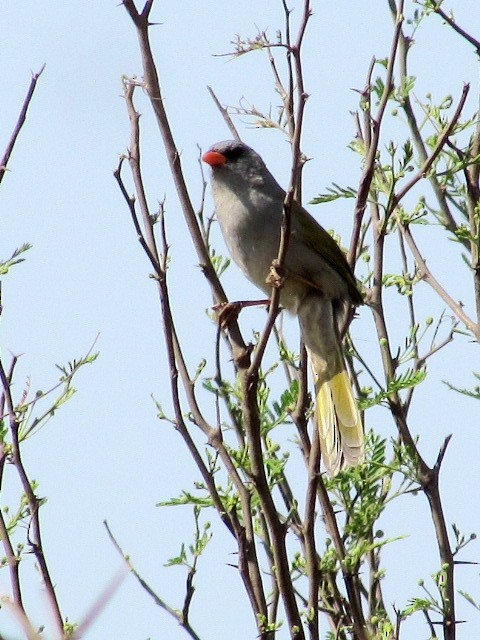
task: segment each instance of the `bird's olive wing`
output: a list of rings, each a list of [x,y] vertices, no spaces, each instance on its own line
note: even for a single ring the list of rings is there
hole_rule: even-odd
[[[298,203],[294,202],[292,208],[292,214],[298,223],[298,228],[303,242],[336,270],[347,284],[350,296],[354,304],[362,304],[363,300],[356,283],[355,277],[348,263],[342,250],[337,243],[327,231],[321,227],[313,217],[302,207]]]

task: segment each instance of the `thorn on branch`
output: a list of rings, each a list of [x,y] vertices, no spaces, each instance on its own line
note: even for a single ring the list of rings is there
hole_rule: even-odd
[[[446,450],[448,446],[453,434],[449,434],[445,439],[439,451],[434,467],[434,471],[438,474],[446,452]]]

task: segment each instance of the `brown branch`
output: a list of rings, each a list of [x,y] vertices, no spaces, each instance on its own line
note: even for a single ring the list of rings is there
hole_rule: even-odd
[[[407,406],[401,401],[398,393],[393,393],[389,399],[390,410],[402,440],[410,451],[417,463],[417,471],[420,484],[429,502],[438,543],[442,564],[447,565],[447,598],[448,604],[444,618],[446,638],[452,640],[455,636],[454,591],[452,554],[450,549],[438,486],[438,472],[429,468],[420,454],[415,441],[410,432],[406,419]],[[383,262],[386,227],[380,216],[379,206],[372,195],[371,209],[372,213],[372,226],[374,237],[374,252],[373,283],[371,291],[371,304],[380,345],[383,365],[387,382],[393,379],[396,367],[396,362],[391,353],[382,299]],[[442,134],[434,151],[429,158],[425,157],[421,170],[391,204],[397,204],[413,185],[428,172],[447,140],[458,120],[468,89],[464,89],[459,105],[452,121]],[[400,15],[402,7],[392,0],[389,2],[396,21],[394,41],[396,47],[407,47],[402,31]],[[413,239],[408,229],[397,220],[404,237],[412,250]],[[393,49],[388,64],[392,65],[392,57],[396,53]],[[375,129],[372,136],[372,145],[375,144]],[[373,177],[374,166],[372,164],[369,168]],[[425,266],[423,259],[421,263],[416,263]],[[407,53],[403,51],[405,58]]]
[[[464,238],[457,235],[456,239],[462,243],[470,252],[470,263],[473,274],[474,294],[477,324],[480,323],[480,219],[477,212],[478,203],[480,202],[479,165],[476,159],[480,152],[480,121],[477,120],[474,133],[471,139],[468,152],[465,152],[450,140],[447,141],[448,146],[454,150],[463,166],[462,169],[465,179],[466,193],[465,197],[466,211],[462,210],[462,213],[467,213],[468,217],[469,231],[469,238]]]
[[[304,640],[303,628],[291,580],[290,571],[285,539],[287,531],[286,525],[279,520],[278,513],[269,488],[264,465],[261,443],[261,426],[257,400],[258,378],[258,372],[249,372],[241,376],[243,407],[243,412],[251,462],[251,476],[261,504],[263,514],[266,520],[271,538],[276,574],[276,579],[283,602],[288,622],[288,626],[292,640]]]
[[[402,107],[407,119],[415,147],[421,163],[425,163],[428,158],[427,149],[420,130],[412,105],[409,94],[403,98]],[[455,235],[458,227],[450,209],[445,192],[440,184],[436,175],[432,172],[428,178],[431,185],[441,211],[441,221],[444,227],[451,233]],[[399,59],[400,79],[404,81],[408,76],[407,60],[411,42],[404,34],[402,29],[399,44]],[[388,0],[391,7],[392,15],[396,12],[394,0]],[[458,238],[459,242],[468,248],[468,241],[462,238]]]
[[[439,476],[440,468],[450,437],[447,437],[439,452],[436,463],[433,469],[429,468],[421,456],[411,435],[406,422],[405,413],[397,394],[393,394],[389,401],[390,409],[395,420],[400,434],[403,440],[413,453],[417,461],[418,475],[418,480],[428,500],[438,545],[441,564],[446,573],[445,590],[446,595],[443,601],[445,609],[442,622],[445,640],[455,640],[456,634],[455,607],[454,564],[454,558],[449,539],[439,488]]]
[[[373,249],[373,282],[370,292],[370,304],[372,311],[380,349],[386,385],[394,378],[396,366],[391,353],[389,334],[383,306],[383,280],[384,260],[385,234],[382,230],[379,209],[377,202],[373,202],[371,206],[372,228],[374,240]]]
[[[391,211],[397,206],[405,196],[421,179],[425,178],[436,160],[446,144],[448,139],[452,133],[461,115],[471,86],[467,82],[463,87],[460,99],[456,109],[449,123],[439,137],[434,149],[428,158],[425,159],[420,169],[407,183],[398,193],[393,196],[391,203]]]
[[[362,609],[358,584],[358,577],[346,568],[344,561],[346,557],[345,547],[343,541],[338,525],[333,507],[329,498],[322,476],[319,476],[318,487],[318,493],[319,499],[322,509],[325,526],[331,538],[338,557],[343,578],[348,596],[349,607],[348,618],[345,622],[346,626],[352,626],[355,632],[355,640],[367,640],[365,621]]]
[[[137,233],[137,237],[143,249],[147,255],[158,278],[164,277],[163,271],[160,266],[158,259],[152,252],[145,238],[137,217],[135,206],[135,198],[129,196],[122,178],[121,173],[122,167],[125,157],[121,157],[117,168],[113,174],[129,209],[131,217]]]
[[[98,618],[100,614],[110,602],[117,591],[132,569],[126,560],[121,565],[119,569],[110,580],[96,599],[93,604],[84,616],[74,631],[72,635],[68,635],[68,640],[79,640],[84,637],[87,632]],[[62,636],[62,640],[67,640],[67,636]]]
[[[227,109],[221,104],[213,90],[210,86],[206,86],[216,106],[220,112],[230,132],[235,140],[241,141],[240,136],[229,114]]]
[[[480,199],[480,164],[476,161],[470,164],[467,161],[464,172],[467,189],[467,206],[471,237],[470,242],[471,266],[473,271],[474,291],[477,324],[480,326],[480,218],[477,210]],[[480,153],[480,121],[478,118],[470,144],[469,155],[471,159],[477,158]]]
[[[141,169],[141,154],[140,141],[139,114],[136,110],[133,101],[134,92],[136,84],[128,80],[124,80],[124,95],[131,127],[130,134],[130,143],[128,157],[129,162],[142,217],[145,240],[143,234],[135,215],[132,216],[133,221],[140,241],[151,261],[157,275],[160,278],[164,277],[165,269],[161,269],[159,255],[156,246],[153,221],[149,209],[145,192]]]
[[[0,361],[0,381],[3,387],[12,440],[12,461],[20,480],[27,502],[30,514],[28,542],[38,564],[39,570],[51,607],[53,618],[59,638],[63,633],[63,620],[53,583],[51,579],[43,549],[39,515],[40,501],[35,494],[23,464],[20,446],[19,431],[20,426],[15,409],[11,392],[10,383],[1,360]]]
[[[472,334],[480,341],[480,326],[473,321],[463,310],[463,306],[460,302],[456,302],[446,291],[432,274],[420,252],[408,226],[405,226],[398,216],[397,219],[397,224],[410,249],[418,266],[419,276],[433,288],[433,289],[455,314]]]
[[[103,522],[109,538],[115,548],[127,564],[130,570],[141,586],[148,594],[153,599],[154,603],[165,611],[176,620],[179,624],[193,640],[200,640],[200,636],[193,630],[188,620],[185,619],[181,611],[172,607],[166,603],[142,577],[132,563],[128,554],[123,551],[108,525],[107,521]]]
[[[349,262],[353,267],[353,261],[355,257],[361,225],[367,203],[369,193],[375,170],[376,162],[376,157],[380,136],[381,126],[385,112],[391,93],[393,86],[393,77],[396,57],[404,18],[403,14],[404,0],[400,0],[396,10],[395,27],[388,60],[384,89],[375,118],[371,118],[368,127],[371,132],[370,144],[366,149],[366,154],[364,166],[358,189],[354,215],[355,223],[348,255]]]
[[[7,170],[7,166],[19,134],[26,120],[27,112],[31,102],[38,80],[45,68],[45,63],[38,72],[32,75],[32,77],[29,88],[20,112],[16,125],[8,143],[2,159],[0,161],[0,183],[2,182],[4,174]]]
[[[295,85],[294,78],[294,74],[292,62],[292,49],[290,29],[290,17],[291,11],[287,5],[286,0],[282,0],[285,17],[285,36],[286,56],[288,83],[288,91],[283,93],[282,97],[286,116],[286,127],[291,141],[296,130],[296,117],[294,109]],[[275,74],[276,68],[271,63],[271,67],[274,72],[274,78],[276,81]],[[270,49],[270,55],[272,55]]]
[[[303,14],[298,33],[297,40],[293,49],[290,44],[289,35],[287,40],[288,50],[287,57],[292,53],[295,61],[295,81],[290,79],[290,92],[294,95],[296,85],[297,99],[297,106],[295,116],[295,126],[291,140],[292,148],[292,162],[290,179],[283,206],[280,240],[277,258],[272,268],[280,273],[280,286],[273,286],[272,291],[268,320],[256,347],[250,370],[252,373],[258,370],[279,310],[281,283],[281,275],[289,243],[291,224],[291,211],[294,200],[301,201],[301,171],[302,165],[300,148],[304,113],[307,97],[304,86],[301,58],[301,48],[306,29],[311,13],[309,0],[305,0]],[[289,12],[284,2],[287,19],[287,34],[289,34],[288,21]]]
[[[200,262],[200,266],[213,292],[215,303],[227,302],[227,298],[210,259],[187,188],[181,164],[180,154],[175,143],[165,108],[157,71],[152,52],[149,37],[149,15],[153,4],[153,0],[146,2],[141,13],[137,11],[133,0],[123,0],[123,4],[136,28],[142,60],[143,67],[144,87],[148,95],[159,129],[183,214]],[[245,357],[246,347],[237,324],[234,320],[229,326],[229,335],[231,340],[235,358],[240,360]]]
[[[433,11],[442,17],[443,20],[458,34],[468,42],[473,45],[476,51],[477,56],[480,56],[480,41],[476,39],[456,23],[454,19],[444,12],[441,8],[441,2],[432,2],[433,6]]]
[[[115,175],[128,205],[137,235],[156,272],[162,311],[164,333],[171,376],[171,391],[175,415],[175,424],[200,472],[220,518],[238,542],[242,578],[257,618],[266,615],[267,610],[254,542],[254,532],[251,513],[250,496],[223,444],[220,429],[214,429],[205,421],[196,401],[194,384],[188,372],[177,335],[170,306],[167,282],[167,271],[168,245],[166,234],[164,216],[160,218],[162,253],[158,252],[153,227],[154,222],[148,210],[140,164],[140,133],[138,116],[133,104],[133,85],[127,85],[125,95],[131,126],[131,135],[129,159],[142,214],[144,233],[137,218],[134,199],[128,197],[120,175],[121,163]],[[213,476],[206,466],[193,440],[185,423],[179,395],[178,384],[179,375],[182,382],[193,419],[206,435],[210,444],[217,450],[239,494],[242,511],[244,526],[240,524],[234,512],[227,512],[215,484]]]
[[[366,156],[368,155],[368,163],[365,161],[360,182],[360,186],[362,190],[362,197],[359,199],[358,191],[354,213],[353,226],[351,235],[350,246],[347,255],[347,260],[353,270],[362,244],[360,239],[363,221],[369,192],[375,169],[376,159],[376,154],[367,154],[372,144],[371,83],[372,85],[372,76],[376,60],[373,58],[370,63],[366,79],[365,87],[361,93],[361,102],[364,106],[363,111],[363,129],[360,123],[358,112],[354,112],[357,130],[356,137],[362,141],[364,146]]]
[[[257,395],[260,365],[279,309],[280,287],[273,286],[268,319],[256,347],[250,367],[241,377],[244,416],[251,461],[251,470],[252,478],[260,500],[271,538],[276,572],[276,581],[283,601],[292,640],[303,640],[305,636],[291,579],[285,538],[286,534],[286,526],[279,521],[276,507],[270,492],[265,470],[261,442],[261,431]],[[305,0],[303,17],[299,28],[295,53],[295,71],[301,75],[296,77],[298,101],[297,105],[295,127],[292,140],[292,166],[290,184],[285,196],[278,256],[273,266],[281,274],[290,236],[291,210],[300,172],[300,144],[304,109],[306,98],[304,90],[300,58],[302,41],[310,14],[309,1]],[[290,37],[289,33],[288,10],[284,4],[287,18],[287,45]],[[289,47],[287,54],[287,62],[292,52]],[[293,82],[289,88],[293,93]]]
[[[307,490],[305,504],[305,512],[303,528],[308,581],[308,624],[310,640],[319,640],[319,625],[318,606],[320,579],[319,560],[317,555],[315,539],[315,512],[316,500],[320,471],[320,447],[318,430],[314,429],[312,445],[309,458],[308,479]]]
[[[5,521],[3,509],[0,509],[0,536],[4,549],[9,569],[13,598],[13,602],[16,608],[22,612],[26,616],[26,612],[23,603],[22,590],[20,580],[19,566],[20,560],[14,551],[7,526]],[[4,445],[2,445],[0,459],[0,489],[2,488],[6,459],[6,454]],[[1,396],[5,398],[5,392]],[[9,376],[9,381],[11,380],[11,376]]]

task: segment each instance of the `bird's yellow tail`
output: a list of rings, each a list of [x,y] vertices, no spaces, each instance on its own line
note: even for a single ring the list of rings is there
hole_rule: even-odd
[[[332,301],[314,291],[303,300],[298,312],[302,334],[314,375],[315,391],[315,422],[319,433],[322,457],[327,470],[334,476],[344,465],[355,465],[363,460],[364,440],[362,423],[345,365],[337,320]]]
[[[315,359],[311,359],[315,380],[316,403],[315,412],[315,422],[319,432],[322,457],[327,470],[334,476],[345,465],[355,465],[363,461],[364,447],[364,439],[362,423],[346,370],[342,369],[327,381],[315,371]]]

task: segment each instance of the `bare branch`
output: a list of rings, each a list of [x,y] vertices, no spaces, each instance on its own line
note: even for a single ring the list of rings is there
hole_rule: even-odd
[[[371,136],[369,145],[366,149],[366,156],[358,190],[354,216],[355,220],[354,232],[352,236],[348,258],[351,266],[357,253],[356,249],[361,226],[361,221],[363,218],[374,173],[376,164],[376,157],[380,136],[381,126],[387,105],[393,86],[393,76],[404,17],[403,14],[404,0],[400,0],[396,10],[395,21],[395,28],[388,60],[384,89],[376,115],[368,125],[368,129],[371,130]]]
[[[418,266],[419,272],[419,276],[432,287],[434,291],[438,294],[472,334],[478,339],[480,339],[480,328],[464,311],[463,305],[459,302],[456,302],[446,291],[432,274],[418,248],[408,226],[405,226],[397,215],[397,224],[411,251]]]
[[[136,27],[142,59],[143,67],[144,87],[149,97],[163,141],[166,154],[183,214],[200,262],[200,266],[213,292],[215,303],[226,302],[227,298],[210,259],[195,213],[188,191],[181,164],[181,157],[175,143],[165,108],[157,71],[149,39],[149,22],[148,17],[154,1],[146,2],[143,11],[139,14],[132,0],[123,0],[124,5]],[[232,322],[229,326],[229,333],[234,351],[234,357],[240,360],[245,357],[246,347],[236,322]]]
[[[22,594],[22,589],[20,581],[19,564],[20,560],[15,553],[5,521],[3,509],[0,509],[0,536],[4,549],[9,569],[13,598],[13,604],[26,618],[26,613],[24,608]],[[0,457],[0,488],[2,487],[6,460],[6,454],[4,445],[2,445]],[[5,395],[3,392],[2,396],[4,399]],[[11,374],[8,379],[11,380]]]
[[[473,45],[476,51],[477,56],[480,56],[480,41],[476,39],[470,34],[456,23],[454,19],[443,11],[441,8],[441,2],[432,1],[433,9],[434,12],[441,16],[444,21],[457,33],[468,42]]]
[[[123,551],[112,532],[106,520],[104,521],[104,525],[110,540],[117,551],[124,560],[132,574],[133,574],[142,587],[154,601],[156,605],[160,607],[176,620],[179,624],[193,640],[200,640],[200,636],[195,632],[188,621],[184,619],[182,612],[168,605],[154,590],[139,573],[132,563],[128,554]]]
[[[230,131],[230,132],[235,140],[240,141],[241,139],[239,134],[229,114],[227,109],[221,104],[213,90],[210,86],[206,86],[216,106],[220,112]]]
[[[32,75],[32,79],[15,127],[3,156],[0,162],[0,183],[2,182],[4,174],[5,174],[9,160],[20,132],[26,120],[27,112],[33,96],[38,80],[45,68],[45,63],[38,72]]]
[[[319,628],[318,607],[320,578],[316,548],[315,537],[315,510],[316,500],[320,470],[320,447],[318,430],[314,429],[312,446],[309,459],[308,479],[303,530],[304,535],[305,553],[307,565],[308,585],[309,589],[308,602],[308,624],[310,635],[310,640],[319,640]]]

